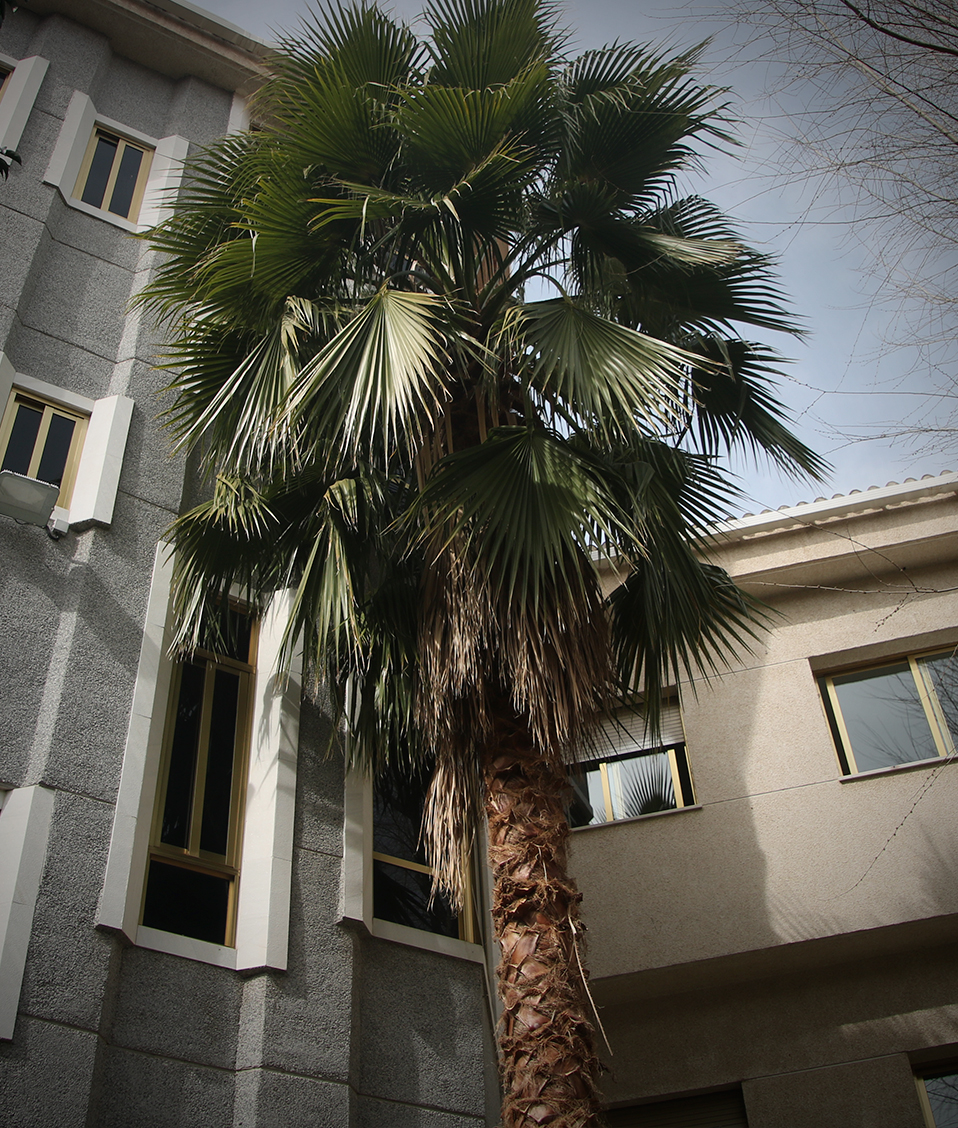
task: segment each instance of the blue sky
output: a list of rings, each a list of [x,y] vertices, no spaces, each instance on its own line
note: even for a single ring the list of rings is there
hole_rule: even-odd
[[[802,92],[768,98],[766,91],[782,91],[781,73],[770,63],[743,62],[741,52],[751,44],[756,32],[745,20],[731,25],[702,17],[716,8],[717,0],[689,0],[679,5],[650,0],[571,0],[563,5],[574,45],[582,49],[601,46],[618,38],[687,47],[714,36],[703,62],[703,78],[729,88],[741,146],[735,155],[711,154],[706,171],[686,186],[713,200],[729,214],[749,243],[778,256],[784,288],[809,332],[804,340],[769,334],[765,339],[793,361],[784,367],[780,393],[802,438],[834,464],[834,474],[823,487],[784,479],[776,472],[744,462],[736,466],[745,495],[740,508],[752,512],[954,468],[942,454],[917,453],[898,442],[870,437],[908,422],[926,412],[936,377],[914,349],[887,347],[888,336],[901,337],[903,324],[917,311],[890,297],[875,275],[862,267],[868,264],[867,240],[877,238],[873,229],[854,223],[854,208],[829,180],[783,176],[776,162],[777,136],[792,129],[792,108],[805,109]],[[203,8],[267,40],[276,28],[294,30],[308,0],[204,0]],[[394,0],[389,6],[404,19],[414,21],[422,6],[419,0]]]

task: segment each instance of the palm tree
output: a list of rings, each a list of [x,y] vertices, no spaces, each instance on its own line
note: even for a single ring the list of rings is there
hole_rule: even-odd
[[[500,1032],[504,1125],[597,1125],[597,1059],[581,961],[578,894],[566,871],[565,767],[602,713],[642,692],[654,727],[661,688],[685,673],[710,670],[752,635],[756,612],[723,573],[696,558],[693,545],[730,495],[714,456],[737,443],[789,470],[817,477],[824,464],[788,432],[770,382],[772,353],[735,335],[733,323],[794,332],[765,257],[745,247],[711,204],[677,194],[677,177],[705,146],[727,141],[716,93],[689,77],[696,52],[667,57],[625,43],[570,59],[549,0],[431,0],[424,43],[372,5],[325,10],[282,48],[254,110],[261,129],[228,138],[193,162],[191,183],[175,215],[151,236],[166,258],[146,298],[171,323],[175,434],[212,475],[211,497],[173,525],[181,644],[194,643],[204,611],[237,584],[260,607],[279,589],[296,589],[286,646],[301,645],[314,685],[332,696],[350,765],[374,772],[399,764],[432,771],[424,834],[443,892],[461,902],[463,851],[487,821],[503,1015]]]

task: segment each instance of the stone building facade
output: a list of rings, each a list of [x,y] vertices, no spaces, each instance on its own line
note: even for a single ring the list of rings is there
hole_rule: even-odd
[[[131,301],[156,264],[137,235],[162,216],[190,152],[246,123],[246,97],[263,75],[266,45],[178,0],[31,0],[0,28],[0,143],[24,158],[0,187],[0,511],[0,670],[0,1118],[18,1128],[174,1128],[201,1123],[207,1128],[478,1128],[497,1119],[484,879],[478,874],[468,920],[426,909],[413,808],[342,773],[323,712],[275,669],[284,606],[188,664],[170,660],[169,567],[162,533],[198,489],[190,464],[172,453],[158,420],[165,377],[152,367],[161,339]],[[771,607],[770,630],[731,668],[667,708],[661,744],[648,749],[639,717],[608,730],[609,748],[576,777],[572,863],[585,897],[593,991],[613,1053],[605,1089],[613,1125],[749,1124],[752,1128],[931,1128],[937,1081],[958,1060],[956,835],[952,650],[958,641],[958,478],[947,475],[732,522],[709,552]],[[14,496],[27,479],[47,481],[48,515],[32,520]]]
[[[202,700],[215,736],[223,724],[219,685],[239,686],[238,739],[226,752],[228,845],[216,844],[216,742],[199,740],[208,768],[186,787],[205,787],[204,824],[195,849],[167,841],[176,780],[175,718],[187,723],[190,671],[168,660],[168,559],[157,543],[192,494],[194,480],[158,422],[165,376],[153,368],[160,338],[148,318],[128,304],[154,269],[151,251],[133,236],[157,221],[189,153],[246,123],[245,97],[263,74],[264,45],[188,5],[166,0],[37,0],[7,16],[0,33],[0,146],[19,150],[23,162],[0,187],[0,401],[4,474],[57,480],[50,528],[0,517],[0,661],[4,675],[0,755],[0,1121],[19,1127],[115,1126],[480,1125],[495,1095],[487,1048],[490,1024],[484,949],[473,942],[373,918],[372,868],[382,889],[416,870],[372,859],[372,797],[359,782],[346,792],[341,764],[324,756],[329,731],[319,710],[299,700],[298,684],[275,677],[278,616],[257,625],[255,647],[200,671],[216,688]],[[229,925],[210,923],[213,903],[225,902]]]

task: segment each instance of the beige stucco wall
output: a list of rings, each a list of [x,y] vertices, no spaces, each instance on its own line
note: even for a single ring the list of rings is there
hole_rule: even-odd
[[[615,1053],[606,1094],[611,1103],[743,1082],[752,1128],[841,1124],[921,1126],[908,1054],[958,1041],[958,979],[952,969],[958,949],[958,763],[923,765],[843,780],[816,682],[816,672],[958,642],[958,498],[949,492],[894,508],[732,540],[715,556],[781,614],[753,652],[682,702],[697,808],[575,831],[571,862],[583,893],[593,990]],[[889,1089],[870,1111],[823,1119],[815,1108],[851,1109],[880,1058]],[[781,1118],[781,1101],[806,1111]]]
[[[629,1103],[647,1096],[705,1090],[741,1081],[751,1128],[920,1128],[923,1124],[915,1094],[912,1060],[928,1045],[948,1048],[955,1040],[958,1027],[956,948],[952,945],[926,949],[920,960],[903,960],[895,954],[783,975],[605,1006],[601,1013],[612,1045],[611,1074],[605,1081],[605,1095],[611,1104]]]

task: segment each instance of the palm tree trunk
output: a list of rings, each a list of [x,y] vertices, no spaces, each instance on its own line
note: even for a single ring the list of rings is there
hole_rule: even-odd
[[[561,766],[546,762],[535,748],[527,727],[504,701],[485,755],[486,808],[489,828],[489,857],[494,876],[492,919],[502,955],[498,971],[499,993],[504,1007],[499,1032],[500,1064],[504,1093],[501,1128],[598,1128],[601,1124],[596,1086],[600,1067],[595,1048],[594,1029],[588,1015],[581,960],[580,895],[566,870],[566,847],[569,831],[562,802],[568,786]]]

